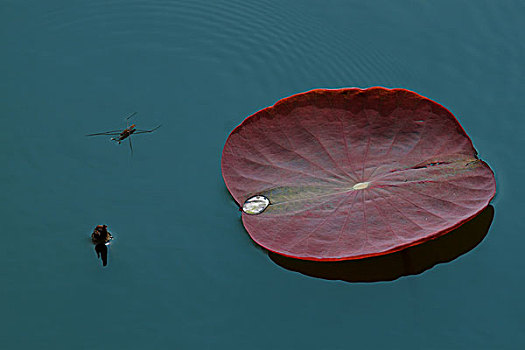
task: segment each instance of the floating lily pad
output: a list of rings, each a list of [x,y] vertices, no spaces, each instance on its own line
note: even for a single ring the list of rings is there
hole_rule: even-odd
[[[441,236],[469,220],[486,207],[495,194],[495,181],[493,173],[487,164],[479,159],[471,141],[456,119],[447,109],[435,102],[408,90],[377,88],[365,89],[314,90],[289,97],[250,116],[230,134],[223,151],[222,172],[227,187],[241,208],[250,198],[266,198],[268,202],[259,212],[241,213],[244,226],[254,241],[269,250],[279,254],[300,259],[333,261],[363,258],[391,253]]]

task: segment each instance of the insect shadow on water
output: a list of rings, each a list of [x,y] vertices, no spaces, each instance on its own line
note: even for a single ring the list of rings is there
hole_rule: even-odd
[[[129,121],[133,116],[137,114],[137,112],[134,112],[126,118],[126,128],[123,130],[113,130],[104,132],[89,134],[85,136],[115,136],[109,140],[116,142],[120,145],[123,140],[128,139],[130,150],[133,156],[133,147],[131,139],[131,135],[135,134],[136,135],[146,133],[150,133],[155,131],[163,125],[159,125],[154,128],[149,130],[143,129],[136,129],[136,124],[129,125]]]
[[[108,249],[105,243],[100,243],[96,245],[95,244],[95,249],[98,258],[101,258],[103,265],[103,266],[107,266],[107,259]]]

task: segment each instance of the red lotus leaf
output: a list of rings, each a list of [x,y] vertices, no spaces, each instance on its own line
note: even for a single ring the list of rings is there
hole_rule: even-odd
[[[242,214],[244,226],[257,243],[271,251],[287,256],[310,260],[345,260],[375,256],[397,251],[443,235],[470,219],[486,207],[495,194],[495,178],[489,166],[479,159],[470,139],[452,114],[439,104],[408,90],[376,88],[365,89],[314,90],[289,97],[250,116],[230,134],[223,151],[222,171],[225,182],[234,199],[241,205],[252,196],[261,195],[269,199],[270,205],[259,215]]]

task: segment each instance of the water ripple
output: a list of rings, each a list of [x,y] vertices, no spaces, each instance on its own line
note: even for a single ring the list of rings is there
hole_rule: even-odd
[[[76,36],[96,36],[100,45],[91,49],[93,53],[113,46],[183,55],[210,62],[220,62],[232,74],[254,75],[258,72],[260,88],[269,89],[285,84],[300,87],[305,80],[315,86],[354,85],[376,78],[379,82],[390,76],[405,74],[399,71],[401,65],[373,45],[362,42],[359,37],[327,25],[310,9],[274,1],[149,1],[96,1],[73,7],[63,7],[47,13],[47,27],[59,37],[66,34]]]

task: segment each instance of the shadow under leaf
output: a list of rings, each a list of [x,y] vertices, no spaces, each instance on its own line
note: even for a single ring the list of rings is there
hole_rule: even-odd
[[[431,268],[437,264],[451,261],[471,250],[479,244],[487,234],[494,216],[494,207],[490,205],[475,217],[447,234],[437,238],[401,251],[381,256],[355,260],[332,262],[322,262],[296,259],[280,255],[272,252],[268,252],[270,259],[283,268],[310,276],[332,280],[341,280],[351,282],[367,282],[390,281],[405,276],[419,274]]]

